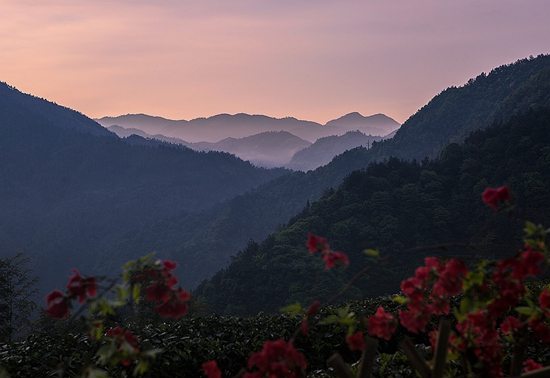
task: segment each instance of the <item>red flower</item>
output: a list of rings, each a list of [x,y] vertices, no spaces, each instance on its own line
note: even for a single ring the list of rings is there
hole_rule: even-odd
[[[364,348],[364,340],[362,332],[359,331],[354,334],[346,337],[346,341],[348,344],[351,351],[357,350],[362,351]]]
[[[118,347],[116,350],[120,363],[124,366],[129,366],[133,358],[140,353],[138,341],[136,337],[132,334],[130,330],[123,330],[118,324],[116,327],[108,330],[105,334],[106,337],[112,338]],[[123,346],[124,342],[130,345],[130,347],[126,346],[128,345]]]
[[[162,263],[167,272],[170,272],[177,267],[177,263],[176,262],[168,261],[170,260],[166,260]],[[215,361],[214,362],[215,364]]]
[[[304,318],[301,323],[300,326],[300,330],[303,335],[307,336],[309,331],[309,327],[308,325],[307,318]]]
[[[215,360],[211,360],[202,364],[202,367],[204,371],[204,374],[209,378],[221,378],[221,372],[217,365],[217,363]]]
[[[304,355],[296,350],[292,344],[281,339],[273,342],[266,342],[261,352],[255,353],[251,356],[248,362],[248,368],[251,370],[256,367],[257,371],[245,374],[243,378],[264,378],[262,377],[276,378],[280,377],[297,378],[306,377],[306,372],[307,364]]]
[[[524,365],[526,373],[527,372],[537,370],[542,368],[543,367],[542,364],[537,363],[531,359],[524,361]]]
[[[160,285],[155,282],[153,282],[150,287],[146,287],[145,290],[147,300],[152,301],[159,303],[160,302],[169,300],[170,294],[170,287],[164,285]]]
[[[66,297],[58,290],[54,290],[46,296],[47,306],[46,312],[50,317],[55,318],[61,318],[68,317],[69,311],[69,304]]]
[[[310,317],[316,314],[319,308],[320,304],[320,302],[319,301],[315,301],[309,308],[306,314],[307,317]]]
[[[78,298],[79,303],[83,303],[87,298],[88,294],[91,298],[97,294],[97,284],[94,277],[82,277],[76,269],[73,269],[74,275],[69,278],[69,281],[66,287],[68,291],[71,298]]]
[[[482,195],[482,199],[487,205],[491,207],[496,211],[498,211],[499,204],[503,202],[511,199],[509,189],[506,185],[496,189],[490,188],[486,188]]]
[[[550,329],[547,324],[546,324],[538,318],[537,318],[530,321],[529,325],[533,331],[533,336],[538,339],[542,341],[542,343],[546,344],[550,343]]]
[[[516,317],[512,316],[509,316],[502,322],[500,327],[504,335],[512,334],[518,331],[523,325]]]
[[[539,295],[539,304],[541,308],[543,311],[548,312],[550,309],[550,293],[547,288]]]
[[[320,301],[315,301],[309,308],[306,313],[306,314],[301,323],[300,328],[302,334],[307,335],[308,333],[308,319],[316,314],[318,310],[320,305]]]
[[[308,234],[308,240],[306,244],[306,245],[309,249],[309,252],[312,253],[319,250],[320,251],[329,250],[330,248],[328,243],[326,239],[312,234]]]
[[[411,307],[409,303],[409,310],[407,311],[399,310],[399,317],[402,325],[406,328],[411,332],[415,333],[424,332],[427,324],[432,314],[430,309],[427,307]]]
[[[525,250],[521,255],[523,262],[523,266],[527,274],[527,275],[531,275],[534,277],[543,272],[539,264],[545,261],[544,255],[538,251],[533,251],[529,245],[526,245]]]
[[[186,314],[188,307],[187,301],[190,299],[190,294],[183,289],[180,288],[178,292],[170,291],[170,298],[154,308],[160,315],[166,317],[177,318]]]
[[[391,314],[385,312],[384,308],[380,306],[374,315],[367,319],[368,329],[368,333],[373,336],[377,336],[386,340],[390,340],[393,332],[397,326],[397,319]]]
[[[349,261],[347,257],[344,253],[335,251],[330,251],[322,255],[322,259],[327,262],[326,263],[325,268],[328,269],[336,265],[337,262],[341,262],[342,264],[347,265],[349,264]]]

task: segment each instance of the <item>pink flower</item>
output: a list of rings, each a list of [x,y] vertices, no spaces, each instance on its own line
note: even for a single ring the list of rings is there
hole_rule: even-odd
[[[359,331],[354,334],[346,337],[346,341],[348,344],[351,351],[357,350],[362,351],[364,348],[364,338],[362,332]]]
[[[486,188],[482,195],[482,199],[487,205],[491,207],[496,211],[498,211],[499,204],[503,202],[511,199],[509,189],[506,185],[496,189],[490,188]]]
[[[202,367],[204,371],[204,374],[209,378],[221,378],[221,372],[217,365],[217,363],[215,360],[211,360],[202,364]]]
[[[374,315],[367,319],[368,329],[368,333],[373,336],[377,336],[386,340],[390,340],[394,331],[397,326],[397,319],[391,314],[385,312],[384,308],[380,306]]]

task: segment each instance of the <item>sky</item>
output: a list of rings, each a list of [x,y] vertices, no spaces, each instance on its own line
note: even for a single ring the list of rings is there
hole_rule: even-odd
[[[534,55],[550,53],[550,0],[193,0],[0,0],[0,80],[21,90],[71,108],[95,118],[133,113],[143,113],[173,119],[190,119],[224,113],[263,114],[279,118],[288,116],[324,123],[356,110],[364,115],[383,113],[402,123],[446,87],[463,85],[470,79],[501,65]]]

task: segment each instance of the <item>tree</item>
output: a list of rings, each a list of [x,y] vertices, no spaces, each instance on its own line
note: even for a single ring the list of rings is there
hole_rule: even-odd
[[[33,271],[24,266],[29,263],[30,258],[24,257],[22,253],[19,253],[13,257],[0,259],[0,341],[11,343],[14,337],[28,331],[31,327],[31,318],[34,311],[37,307],[36,303],[31,299],[39,293],[36,287],[39,278],[32,276]]]

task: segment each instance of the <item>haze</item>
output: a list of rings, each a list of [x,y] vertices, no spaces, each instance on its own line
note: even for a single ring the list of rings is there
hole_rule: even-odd
[[[91,117],[132,113],[145,113],[175,119],[189,119],[221,113],[264,114],[275,117],[291,116],[323,123],[355,110],[365,115],[382,113],[402,122],[443,89],[452,85],[460,85],[483,71],[532,55],[550,52],[550,2],[546,0],[463,0],[459,1],[425,0],[317,1],[212,0],[190,1],[179,0],[149,1],[142,0],[94,1],[65,0],[47,1],[0,0],[0,79],[21,90],[78,110]]]

